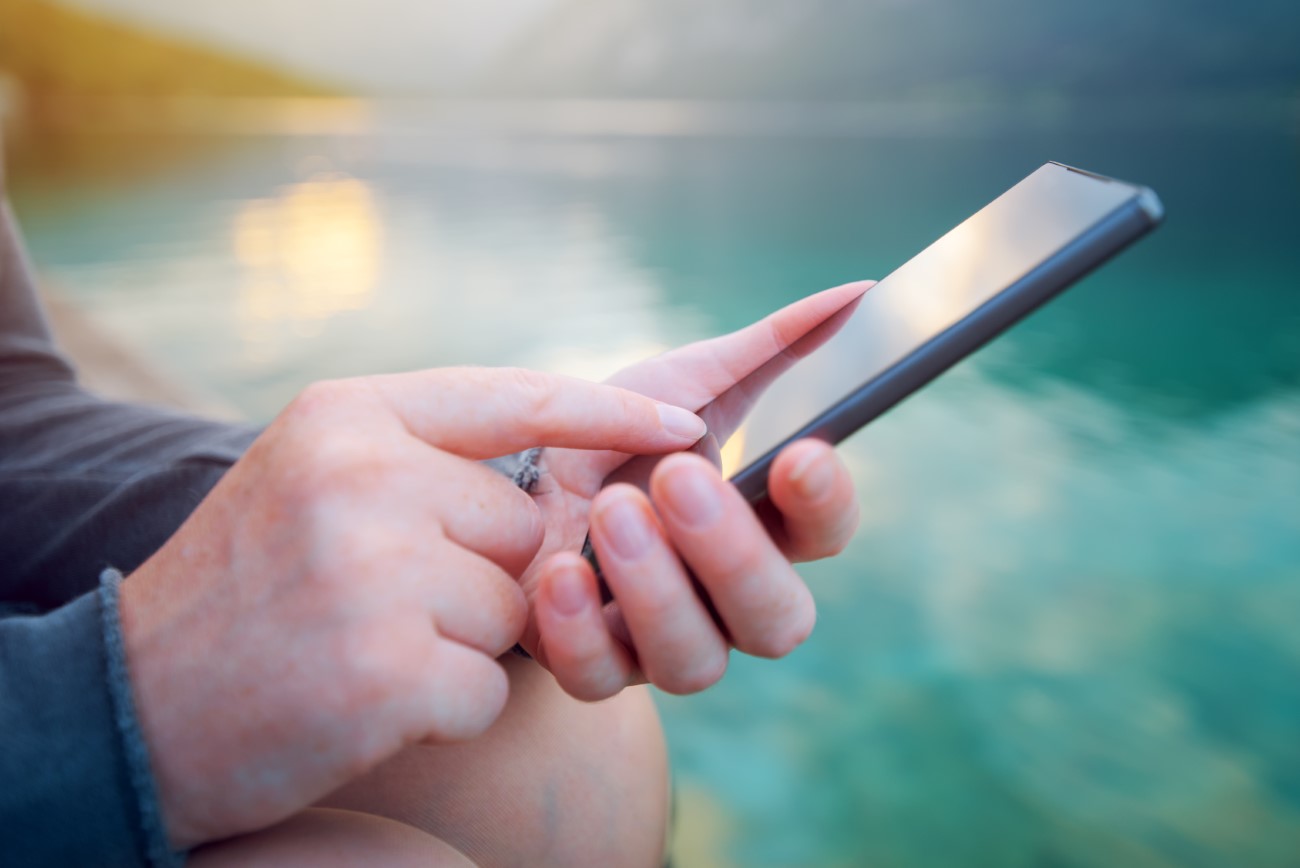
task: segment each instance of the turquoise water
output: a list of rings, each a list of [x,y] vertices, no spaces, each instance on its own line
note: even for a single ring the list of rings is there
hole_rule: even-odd
[[[1295,865],[1300,854],[1300,111],[1283,105],[1218,114],[1140,106],[1127,112],[975,113],[953,107],[809,130],[769,123],[627,134],[421,121],[418,112],[343,135],[247,135],[121,179],[106,155],[136,150],[129,141],[82,140],[101,167],[73,183],[42,173],[16,187],[36,261],[55,283],[166,368],[264,420],[312,378],[455,363],[521,364],[598,377],[643,354],[742,325],[798,295],[847,280],[882,275],[1048,158],[1153,185],[1169,212],[1165,227],[845,445],[865,505],[863,527],[843,558],[804,568],[821,604],[818,630],[807,645],[781,663],[736,658],[722,686],[700,696],[661,702],[694,835],[690,865]]]

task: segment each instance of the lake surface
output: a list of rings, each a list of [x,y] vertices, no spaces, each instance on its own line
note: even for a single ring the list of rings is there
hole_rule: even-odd
[[[1283,866],[1300,862],[1300,113],[1295,106],[1016,110],[873,108],[821,115],[798,109],[640,112],[630,105],[451,112],[382,106],[339,129],[251,129],[180,155],[148,133],[72,137],[67,160],[96,168],[60,179],[58,152],[46,152],[14,191],[36,261],[55,284],[167,370],[265,420],[312,378],[462,363],[526,365],[598,378],[645,354],[738,327],[807,292],[853,279],[882,276],[1044,161],[1057,160],[1154,186],[1168,209],[1166,226],[844,445],[865,505],[862,529],[843,558],[803,568],[821,604],[818,629],[808,644],[781,663],[737,658],[721,686],[700,696],[661,701],[677,768],[685,865]]]

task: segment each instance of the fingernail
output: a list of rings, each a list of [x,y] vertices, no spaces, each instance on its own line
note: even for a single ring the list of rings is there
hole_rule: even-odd
[[[582,575],[573,568],[562,568],[552,577],[550,585],[550,597],[553,609],[559,614],[565,616],[574,616],[584,611],[588,604],[588,597],[586,583]]]
[[[622,498],[616,498],[601,509],[599,516],[600,529],[615,555],[624,561],[636,561],[648,551],[651,541],[650,532],[646,525],[646,519],[638,507]]]
[[[660,402],[657,406],[662,426],[670,434],[693,443],[701,438],[707,432],[707,425],[703,420],[693,413],[682,408]]]
[[[683,524],[691,529],[702,530],[714,524],[722,514],[722,500],[712,480],[708,479],[702,468],[686,465],[669,469],[664,475],[663,484],[666,500],[665,507]]]
[[[828,495],[833,484],[835,473],[833,453],[828,450],[816,450],[802,459],[791,472],[790,480],[799,494],[807,500],[818,500]]]

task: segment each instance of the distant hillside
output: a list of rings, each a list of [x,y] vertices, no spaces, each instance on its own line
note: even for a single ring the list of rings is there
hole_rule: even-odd
[[[481,91],[509,95],[555,95],[843,99],[911,96],[1046,95],[1081,96],[1187,91],[1300,93],[1300,4],[1294,0],[1140,0],[1091,0],[1069,3],[1015,0],[708,0],[565,0],[480,79]]]
[[[49,99],[113,96],[274,96],[319,95],[326,92],[320,86],[249,61],[228,57],[204,47],[154,35],[43,0],[0,0],[0,72],[18,82],[28,106],[37,109]]]

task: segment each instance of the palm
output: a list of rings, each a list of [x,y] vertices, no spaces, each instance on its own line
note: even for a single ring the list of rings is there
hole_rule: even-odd
[[[834,316],[860,297],[867,284],[848,284],[805,298],[740,331],[714,339],[694,343],[633,365],[612,376],[608,382],[696,412],[708,421],[710,433],[723,443],[734,431],[757,396],[772,378],[830,336],[843,318]],[[644,482],[653,463],[616,452],[551,449],[542,458],[544,473],[534,493],[545,523],[545,539],[537,555],[520,580],[529,601],[534,598],[543,560],[555,552],[580,549],[586,535],[591,502],[614,472],[628,482]],[[524,644],[535,635],[531,623]]]

